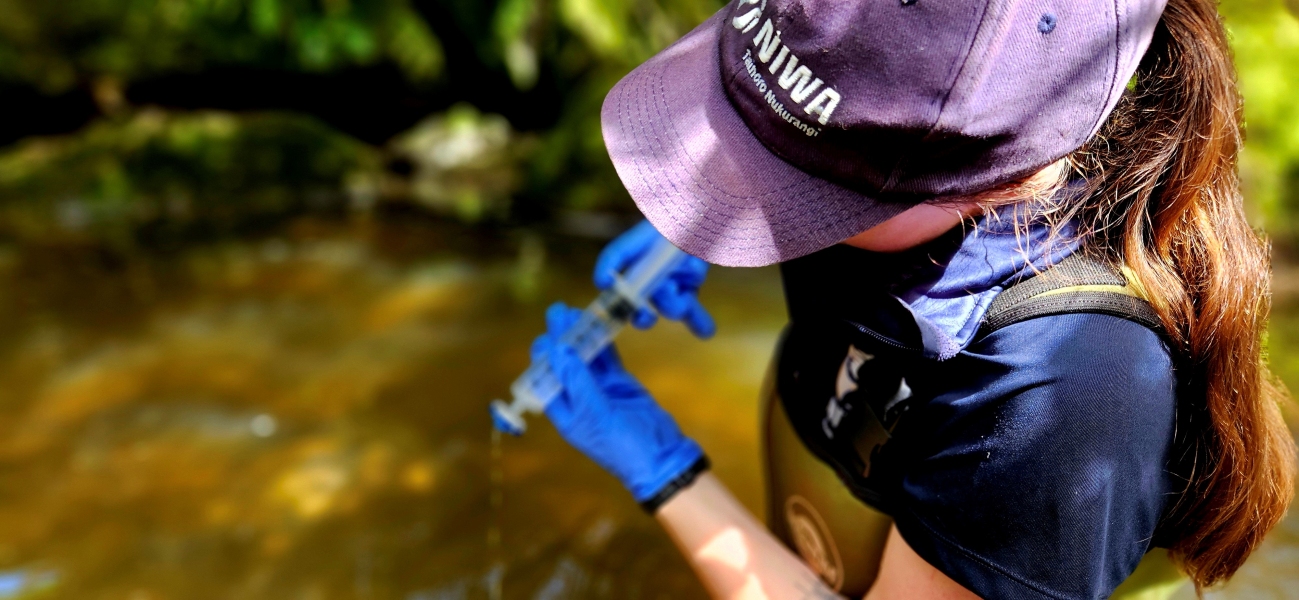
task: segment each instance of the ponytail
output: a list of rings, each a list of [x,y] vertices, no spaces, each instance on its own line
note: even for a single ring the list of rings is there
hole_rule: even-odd
[[[1170,0],[1132,86],[1099,134],[1069,159],[1092,188],[1085,202],[1067,209],[1091,237],[1094,249],[1122,261],[1136,275],[1165,326],[1175,354],[1181,358],[1177,460],[1188,483],[1178,502],[1167,512],[1155,540],[1166,547],[1199,589],[1229,578],[1284,514],[1293,495],[1296,450],[1278,409],[1284,394],[1267,370],[1261,344],[1270,305],[1269,247],[1250,227],[1244,215],[1236,167],[1241,140],[1241,109],[1227,37],[1213,0]]]

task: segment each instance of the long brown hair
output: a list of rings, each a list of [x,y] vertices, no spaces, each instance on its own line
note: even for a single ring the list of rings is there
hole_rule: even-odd
[[[1069,158],[1075,170],[1090,183],[1086,201],[1067,208],[1064,217],[1077,219],[1090,239],[1090,248],[1123,262],[1134,272],[1162,320],[1180,363],[1179,447],[1187,488],[1163,520],[1156,540],[1167,547],[1198,589],[1228,579],[1284,514],[1293,496],[1295,449],[1278,407],[1284,393],[1267,370],[1262,339],[1270,306],[1269,246],[1246,222],[1235,166],[1242,139],[1241,108],[1229,46],[1214,0],[1169,0],[1153,41],[1122,101],[1097,136]]]

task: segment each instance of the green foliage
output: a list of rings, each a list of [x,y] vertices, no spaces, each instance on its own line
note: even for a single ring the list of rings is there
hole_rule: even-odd
[[[489,13],[472,22],[490,23],[490,31],[481,31],[475,39],[491,40],[478,50],[485,63],[501,65],[519,90],[531,89],[541,72],[552,72],[564,90],[563,111],[555,127],[541,134],[540,148],[524,166],[528,183],[523,189],[527,196],[563,208],[582,210],[628,207],[629,201],[606,156],[599,121],[600,107],[607,92],[623,75],[721,8],[720,0],[503,0]]]
[[[303,116],[275,113],[243,115],[212,111],[173,115],[157,110],[144,110],[127,119],[101,121],[72,136],[28,140],[0,153],[0,222],[8,236],[30,239],[86,234],[117,239],[130,234],[130,227],[161,221],[199,222],[218,227],[236,225],[247,218],[299,211],[312,202],[341,197],[351,181],[377,169],[377,151]]]
[[[1251,202],[1260,223],[1276,237],[1290,240],[1299,234],[1299,103],[1295,100],[1299,87],[1299,20],[1294,15],[1299,12],[1299,0],[1232,0],[1223,3],[1221,9],[1227,21],[1238,67],[1240,87],[1245,100],[1246,144],[1241,160],[1242,181],[1247,199]]]
[[[33,84],[48,92],[62,91],[78,83],[107,77],[122,81],[177,71],[193,71],[216,65],[251,65],[309,71],[323,71],[387,59],[397,63],[412,81],[427,81],[437,76],[442,68],[442,48],[423,19],[406,0],[185,0],[79,0],[71,3],[42,0],[0,0],[0,78]]]
[[[217,66],[257,66],[302,71],[325,71],[386,61],[398,64],[413,82],[431,81],[445,70],[443,49],[410,0],[84,0],[69,4],[44,0],[0,0],[0,80],[26,82],[50,93],[92,83],[102,107],[111,112],[120,91],[141,78],[177,72],[199,72]],[[470,53],[484,68],[506,74],[520,91],[532,90],[542,76],[550,78],[547,94],[561,94],[558,122],[537,137],[538,153],[510,153],[511,188],[528,201],[581,209],[630,206],[605,154],[597,116],[604,94],[622,75],[720,8],[721,0],[433,0],[425,4],[427,14],[471,43]],[[473,219],[505,214],[497,186],[480,194],[480,201],[464,201],[474,194],[461,185],[452,212]],[[103,136],[119,127],[105,125],[81,135]],[[448,202],[425,195],[420,202],[445,207]]]

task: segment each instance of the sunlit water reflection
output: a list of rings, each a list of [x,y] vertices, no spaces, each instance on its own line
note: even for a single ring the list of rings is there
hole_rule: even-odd
[[[191,248],[169,256],[127,257],[84,247],[0,250],[0,545],[0,598],[251,598],[451,600],[465,598],[701,598],[702,589],[651,518],[644,516],[616,482],[563,443],[541,419],[523,439],[504,438],[494,458],[486,407],[526,365],[528,342],[541,330],[544,305],[556,297],[581,306],[594,294],[587,274],[599,242],[562,237],[468,231],[448,225],[302,221],[270,237]],[[755,400],[763,369],[784,316],[776,271],[716,269],[703,296],[720,323],[717,339],[700,343],[674,323],[620,339],[627,364],[713,457],[716,471],[751,509],[761,511]],[[1298,584],[1299,521],[1292,517],[1223,597],[1283,597]],[[1277,346],[1296,341],[1274,331]]]

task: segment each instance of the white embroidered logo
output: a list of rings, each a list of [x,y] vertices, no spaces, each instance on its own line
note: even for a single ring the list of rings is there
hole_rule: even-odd
[[[800,63],[800,59],[780,40],[781,32],[775,29],[772,21],[769,17],[763,22],[753,39],[753,44],[757,51],[757,60],[768,66],[768,73],[778,75],[776,83],[781,89],[788,90],[791,101],[802,106],[804,112],[822,125],[826,125],[841,100],[840,94],[815,76],[808,66]],[[747,71],[757,88],[774,112],[809,136],[819,135],[820,130],[793,115],[779,102],[755,63],[750,48],[743,57]],[[746,34],[757,27],[767,0],[740,0],[737,4],[737,12],[744,11],[745,6],[760,5],[731,19],[732,27]]]

